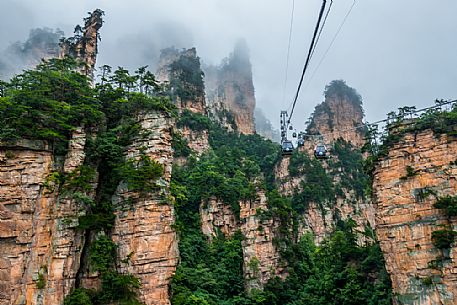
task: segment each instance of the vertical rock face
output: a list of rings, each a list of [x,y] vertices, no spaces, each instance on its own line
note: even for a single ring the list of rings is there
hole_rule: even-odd
[[[258,191],[256,201],[251,201],[247,200],[240,203],[240,213],[241,231],[246,239],[242,241],[243,251],[243,267],[245,278],[245,285],[247,290],[257,289],[261,289],[269,280],[275,276],[285,277],[284,268],[280,263],[281,258],[280,254],[273,241],[277,234],[279,222],[272,218],[263,220],[259,215],[259,211],[264,211],[268,210],[267,203],[267,199],[263,191]]]
[[[275,142],[281,143],[280,142],[280,134],[279,130],[275,129],[271,123],[265,116],[261,109],[257,108],[256,108],[254,113],[255,123],[255,127],[256,133],[262,136]]]
[[[74,201],[59,197],[57,191],[53,187],[53,182],[50,178],[52,173],[57,167],[52,152],[41,142],[23,141],[11,149],[6,147],[0,148],[0,281],[0,304],[61,304],[65,295],[73,288],[79,264],[80,250],[84,241],[81,235],[73,228],[77,223],[78,208]],[[72,166],[79,166],[78,161],[83,159],[75,145],[70,145],[69,155],[73,156]],[[81,133],[74,138],[85,138]]]
[[[333,81],[326,87],[325,96],[325,101],[318,105],[315,109],[307,129],[307,134],[312,135],[323,135],[325,143],[332,143],[339,138],[341,138],[348,142],[351,142],[353,146],[361,148],[364,144],[364,129],[362,120],[363,118],[363,110],[361,104],[361,98],[355,90],[349,87],[342,81]],[[356,129],[353,127],[360,127]]]
[[[88,16],[88,17],[84,19],[84,27],[76,26],[75,31],[75,36],[61,40],[61,46],[60,57],[70,56],[79,60],[86,65],[81,70],[82,74],[86,75],[93,79],[94,77],[93,73],[95,68],[98,49],[98,42],[100,39],[99,31],[103,24],[103,19],[104,11],[97,9]]]
[[[163,83],[168,82],[170,87],[171,94],[178,109],[182,111],[186,109],[192,112],[198,113],[206,115],[205,95],[204,92],[203,73],[200,67],[200,61],[195,48],[180,50],[173,48],[169,48],[161,51],[159,62],[156,74],[157,80]]]
[[[201,226],[202,231],[210,240],[217,235],[218,230],[226,236],[232,236],[239,228],[239,224],[230,206],[221,201],[216,198],[210,198],[207,203],[203,201],[200,206]]]
[[[370,200],[361,198],[353,191],[342,188],[343,194],[338,195],[332,202],[324,204],[312,201],[308,202],[308,206],[301,216],[298,231],[300,237],[308,232],[312,233],[315,238],[315,242],[319,243],[335,229],[337,221],[341,219],[345,221],[350,218],[355,221],[357,231],[364,232],[366,225],[374,229],[375,223],[375,208]],[[291,196],[296,192],[300,192],[303,188],[303,182],[306,186],[307,172],[302,175],[294,177],[290,175],[289,171],[290,157],[285,157],[276,165],[275,174],[279,189],[282,194],[287,196]],[[341,180],[341,174],[336,174],[330,171],[329,166],[325,161],[321,161],[327,173],[333,179],[332,184],[337,185]],[[360,242],[365,240],[360,236]]]
[[[301,217],[299,228],[299,233],[312,232],[315,237],[315,241],[319,243],[330,233],[334,230],[338,221],[351,219],[355,221],[358,230],[363,232],[366,226],[375,227],[375,211],[373,205],[369,199],[364,199],[353,191],[348,183],[343,187],[341,181],[353,174],[346,173],[340,157],[336,151],[330,151],[330,159],[321,160],[313,165],[313,155],[315,146],[319,141],[315,135],[322,135],[324,143],[330,148],[343,140],[352,144],[351,151],[364,145],[363,129],[355,129],[356,125],[362,127],[363,110],[361,106],[361,99],[354,89],[349,87],[342,81],[333,81],[325,89],[326,100],[317,106],[310,120],[305,138],[305,145],[298,150],[308,156],[311,168],[322,167],[329,179],[334,189],[339,188],[340,192],[333,198],[329,198],[327,203],[309,201]],[[305,171],[297,175],[293,175],[289,172],[291,157],[285,157],[276,165],[275,176],[281,193],[288,196],[301,192],[307,185],[309,173]],[[301,164],[293,164],[294,167]]]
[[[63,32],[59,30],[54,30],[47,28],[37,28],[30,31],[28,39],[24,42],[15,42],[3,51],[0,51],[0,77],[5,79],[9,78],[25,69],[30,69],[40,64],[42,59],[56,58],[59,54],[59,39],[63,36]]]
[[[127,190],[125,185],[120,185],[113,201],[117,207],[115,224],[113,234],[113,239],[118,245],[118,257],[120,261],[129,258],[127,263],[119,265],[120,271],[131,273],[140,279],[142,286],[139,292],[141,299],[145,304],[162,305],[170,304],[168,290],[168,285],[178,262],[178,248],[176,232],[173,227],[175,220],[174,210],[169,195],[169,185],[171,174],[172,151],[171,144],[171,138],[172,120],[163,114],[157,113],[142,116],[139,120],[142,128],[148,132],[146,137],[135,141],[128,151],[128,158],[138,158],[141,151],[164,166],[164,175],[159,189],[155,192],[142,196]]]
[[[396,295],[396,304],[457,304],[457,255],[453,247],[449,250],[439,250],[432,243],[432,232],[446,228],[455,230],[457,224],[455,217],[447,218],[442,210],[435,209],[433,205],[436,201],[435,195],[427,196],[428,192],[436,193],[437,197],[457,194],[457,167],[454,163],[457,155],[457,140],[453,137],[433,134],[429,129],[415,134],[407,134],[397,143],[389,149],[388,156],[381,159],[375,171],[373,189],[375,197],[377,226],[376,231],[386,262],[386,267],[391,276],[394,291]]]
[[[200,67],[200,61],[195,48],[180,51],[174,48],[169,48],[161,51],[160,58],[156,75],[158,81],[168,85],[175,104],[180,112],[190,111],[192,113],[199,115],[207,115],[203,78],[203,73]],[[207,150],[209,146],[208,141],[208,130],[193,130],[184,125],[182,128],[178,128],[183,137],[187,140],[189,147],[197,153],[197,155],[201,154]]]
[[[245,42],[239,42],[235,47],[234,51],[222,64],[219,68],[210,67],[207,69],[206,82],[207,97],[210,110],[214,117],[219,117],[221,121],[233,122],[239,132],[243,134],[252,134],[255,132],[254,121],[255,97],[251,65],[249,58],[249,52]]]
[[[200,155],[205,152],[209,149],[208,130],[203,130],[199,131],[190,129],[188,126],[183,126],[180,130],[180,131],[184,138],[188,141],[188,145],[190,149],[192,149],[198,155]]]
[[[280,266],[280,255],[273,243],[273,239],[276,235],[278,224],[274,219],[261,219],[258,212],[267,210],[267,200],[264,192],[259,190],[255,200],[246,200],[240,202],[240,215],[238,220],[230,206],[214,198],[205,203],[201,203],[200,212],[202,227],[202,232],[210,239],[217,235],[218,230],[226,236],[231,236],[239,229],[245,238],[242,242],[243,252],[243,268],[245,280],[245,285],[247,290],[256,289],[261,289],[268,280],[276,275],[283,276],[284,269]]]

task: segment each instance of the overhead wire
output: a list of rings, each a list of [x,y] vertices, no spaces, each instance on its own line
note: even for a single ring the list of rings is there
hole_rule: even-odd
[[[282,103],[284,106],[286,91],[286,87],[288,79],[288,71],[289,65],[290,51],[292,34],[294,18],[295,2],[295,0],[292,0],[292,5],[290,21],[289,34],[288,43],[287,54],[285,72],[285,77],[283,86],[283,90]]]
[[[312,74],[304,88],[307,89],[310,84],[316,73],[320,67],[336,40],[338,36],[346,22],[348,18],[352,12],[354,7],[356,3],[356,0],[354,0],[350,8],[340,24],[337,31],[333,37],[331,41],[331,42],[321,58],[318,64],[314,70]]]
[[[333,5],[333,0],[331,0],[331,1],[328,8],[319,32],[317,39],[318,42],[320,38],[327,20],[330,12]],[[316,43],[312,51],[311,58],[311,60],[313,56],[317,45]]]
[[[320,25],[325,11],[326,5],[327,0],[323,0],[323,1],[319,14],[318,21],[317,21],[312,40],[309,48],[307,57],[301,76],[295,96],[293,101],[292,106],[291,112],[288,119],[288,123],[290,123],[291,118],[292,118],[296,103],[298,99],[298,98],[305,74],[308,68],[312,53],[313,50],[317,44],[318,41],[316,40],[320,29]]]

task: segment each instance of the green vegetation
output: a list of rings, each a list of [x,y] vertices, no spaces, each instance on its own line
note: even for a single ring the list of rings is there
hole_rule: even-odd
[[[67,297],[66,304],[76,304],[82,300],[91,299],[84,304],[139,304],[135,296],[140,284],[138,279],[131,275],[118,273],[115,268],[116,256],[116,248],[110,237],[111,229],[115,219],[114,210],[119,207],[113,206],[112,197],[121,181],[124,181],[130,190],[144,195],[158,188],[155,181],[163,175],[163,167],[141,152],[138,158],[126,160],[126,149],[135,139],[145,135],[136,121],[137,117],[149,111],[161,111],[171,116],[176,114],[175,108],[171,103],[146,67],[142,67],[133,75],[121,67],[112,73],[109,66],[102,67],[102,83],[92,88],[87,77],[75,72],[81,64],[70,58],[52,59],[39,65],[36,70],[27,71],[15,77],[8,83],[2,83],[2,96],[0,100],[0,141],[12,143],[21,138],[46,141],[51,144],[55,155],[65,155],[72,132],[81,126],[89,135],[86,143],[85,152],[87,157],[84,163],[71,173],[53,172],[46,180],[45,184],[47,191],[59,190],[60,198],[74,199],[80,206],[80,210],[85,212],[78,220],[78,230],[84,230],[87,237],[91,232],[100,237],[93,241],[88,240],[82,250],[83,256],[90,257],[91,268],[100,273],[102,281],[102,290],[89,292],[77,288]],[[44,274],[38,273],[37,287],[44,286]],[[75,287],[79,288],[79,281]]]
[[[353,88],[348,86],[344,80],[333,80],[325,87],[324,96],[327,98],[336,96],[342,99],[345,99],[351,102],[355,105],[361,107],[362,103],[362,98],[360,94]]]
[[[439,230],[432,232],[432,239],[434,246],[438,248],[439,249],[449,249],[454,241],[457,234],[457,232],[452,230],[444,229],[440,230]]]
[[[173,168],[172,193],[176,199],[177,219],[176,227],[179,231],[181,262],[171,284],[172,304],[241,304],[245,305],[256,304],[272,305],[297,304],[391,304],[391,286],[379,247],[374,241],[362,247],[357,245],[353,221],[338,221],[339,228],[320,247],[316,247],[310,235],[296,243],[297,219],[310,200],[320,203],[335,200],[335,188],[331,176],[327,174],[321,163],[300,152],[292,155],[289,169],[295,176],[304,175],[306,180],[304,191],[289,198],[281,196],[276,189],[271,173],[278,159],[278,146],[255,135],[247,136],[229,133],[217,126],[211,126],[209,131],[211,150],[197,160],[191,157],[185,166]],[[257,212],[260,220],[273,218],[280,223],[278,237],[273,240],[287,266],[288,276],[285,281],[278,278],[270,280],[263,291],[253,291],[248,295],[243,289],[244,282],[242,270],[243,260],[241,244],[243,237],[239,232],[230,238],[225,238],[220,232],[210,243],[202,233],[199,212],[200,204],[211,197],[215,197],[231,205],[236,214],[239,199],[253,200],[254,190],[259,187],[267,189],[268,210]],[[339,142],[338,154],[341,158],[338,165],[350,179],[360,180],[360,196],[367,182],[367,177],[361,171],[360,157],[355,158],[356,152],[352,152],[348,144]],[[259,260],[253,259],[248,264],[253,271],[258,270]],[[265,181],[258,183],[259,177],[264,177]],[[251,183],[252,189],[246,188]]]
[[[339,187],[343,188],[347,190],[352,190],[358,198],[365,198],[371,186],[370,181],[370,177],[364,172],[363,163],[362,152],[354,147],[349,143],[339,138],[335,143],[332,152],[333,155],[337,157],[335,162],[329,162],[330,165],[333,170],[333,174],[341,177],[341,181]]]
[[[188,141],[179,133],[178,132],[174,132],[172,136],[172,146],[174,153],[174,157],[188,157],[191,155],[192,151],[188,145]]]
[[[154,160],[152,160],[142,151],[138,160],[134,159],[130,159],[126,161],[124,165],[120,169],[120,175],[127,184],[129,190],[137,192],[146,193],[150,192],[158,188],[156,181],[158,179],[163,175],[164,171],[163,166]]]
[[[367,141],[364,150],[371,153],[371,156],[367,159],[366,168],[368,172],[372,172],[376,163],[379,158],[387,156],[389,149],[402,140],[406,133],[415,134],[428,129],[433,131],[436,137],[445,134],[449,136],[457,136],[457,108],[455,104],[451,111],[442,111],[441,108],[433,108],[421,114],[420,117],[405,121],[405,117],[415,110],[415,107],[400,107],[398,113],[392,112],[388,114],[390,121],[387,127],[387,131],[382,134],[380,145],[373,143],[373,139],[379,136],[377,128],[368,130],[366,137]],[[407,168],[407,175],[404,177],[410,177],[415,174],[412,170]],[[437,105],[447,103],[442,100],[440,101],[436,100]]]
[[[39,289],[44,289],[46,285],[46,283],[44,275],[41,271],[38,273],[38,276],[36,282],[35,280],[36,286]]]
[[[370,187],[370,181],[369,176],[363,171],[363,162],[361,152],[355,149],[351,144],[340,139],[335,142],[332,152],[334,159],[327,161],[330,168],[328,172],[323,168],[322,162],[311,157],[304,153],[294,152],[290,159],[289,168],[289,172],[292,177],[303,177],[299,190],[296,191],[292,199],[292,203],[293,209],[299,213],[303,213],[307,208],[310,202],[316,203],[322,207],[334,203],[337,197],[344,198],[345,194],[344,190],[354,192],[357,198],[364,199]],[[340,177],[339,182],[335,183],[332,177]]]
[[[438,198],[438,199],[434,205],[435,208],[439,209],[443,209],[448,217],[457,216],[457,196],[444,196],[446,197],[442,197]]]
[[[335,190],[332,178],[327,174],[320,161],[316,160],[315,158],[311,158],[306,154],[296,151],[291,157],[289,165],[289,171],[293,177],[294,176],[303,175],[304,179],[300,185],[300,190],[295,193],[292,199],[293,208],[300,213],[304,212],[307,208],[310,202],[316,203],[322,206],[331,202],[333,203],[335,199]]]
[[[5,87],[5,91],[0,100],[0,141],[13,142],[20,138],[45,140],[50,142],[57,154],[63,154],[65,150],[71,132],[76,128],[82,126],[94,126],[103,119],[100,101],[94,98],[95,92],[90,86],[88,79],[75,71],[78,66],[76,61],[68,57],[62,60],[52,59],[48,62],[40,65],[34,70],[27,71],[20,75],[14,77]]]
[[[209,118],[203,115],[198,113],[194,113],[186,109],[181,114],[178,121],[177,122],[177,126],[178,128],[182,128],[185,126],[191,129],[191,130],[198,131],[208,130],[210,127],[211,122]]]
[[[389,277],[384,268],[384,261],[378,245],[373,243],[362,248],[356,244],[356,236],[349,222],[339,228],[318,247],[315,246],[311,236],[305,236],[297,243],[293,245],[290,251],[291,256],[288,260],[288,268],[289,276],[283,281],[278,278],[269,281],[262,293],[263,301],[255,304],[267,304],[271,305],[288,304],[323,304],[391,304],[391,285]]]
[[[181,260],[171,284],[172,304],[244,305],[257,304],[268,305],[291,304],[390,304],[390,285],[379,248],[374,240],[363,246],[356,245],[355,222],[338,220],[335,232],[316,248],[310,235],[297,240],[298,218],[311,201],[321,205],[332,203],[342,193],[341,188],[352,189],[362,198],[367,178],[361,172],[359,155],[348,143],[339,142],[335,145],[336,163],[328,163],[331,170],[325,170],[321,163],[306,155],[297,153],[291,157],[290,173],[295,176],[305,175],[300,191],[290,198],[279,195],[274,179],[274,167],[280,157],[280,146],[257,135],[242,135],[230,133],[204,116],[184,111],[178,121],[178,127],[186,126],[195,131],[208,130],[211,149],[198,158],[193,155],[186,142],[178,133],[173,136],[174,155],[188,157],[185,165],[174,168],[170,189],[174,198],[177,218],[175,227],[179,234]],[[86,77],[74,72],[79,63],[67,58],[62,60],[52,60],[39,66],[36,71],[27,71],[10,82],[0,84],[0,142],[13,142],[20,138],[49,141],[56,155],[65,155],[72,131],[82,127],[88,134],[85,150],[86,158],[83,165],[70,173],[56,171],[47,177],[45,184],[47,191],[59,190],[60,199],[73,199],[79,206],[78,229],[87,237],[80,257],[89,258],[89,264],[81,272],[97,272],[101,280],[101,288],[95,291],[81,288],[79,276],[75,288],[64,300],[64,305],[127,304],[140,304],[136,296],[141,283],[134,275],[119,272],[118,265],[128,262],[131,254],[125,258],[117,258],[117,246],[110,237],[115,218],[114,211],[123,207],[114,204],[112,198],[121,182],[131,191],[147,197],[159,188],[157,181],[163,175],[163,166],[150,159],[143,150],[136,158],[126,159],[126,150],[136,140],[147,135],[136,119],[149,111],[160,111],[176,117],[177,113],[166,94],[172,94],[156,83],[153,75],[142,66],[133,75],[121,67],[112,72],[109,66],[102,67],[101,83],[92,88]],[[253,291],[248,295],[244,288],[242,243],[245,237],[239,232],[228,238],[218,231],[210,243],[201,231],[199,208],[210,200],[219,200],[230,206],[235,215],[239,217],[240,201],[255,201],[258,189],[266,192],[269,210],[257,213],[260,220],[273,219],[279,222],[279,236],[272,241],[280,251],[289,276],[285,280],[271,279],[263,291]],[[171,68],[171,92],[185,100],[203,96],[203,81],[198,58],[182,56]],[[36,283],[39,290],[45,287],[44,272],[40,270]],[[248,264],[258,274],[260,261],[254,257]],[[341,183],[335,186],[332,176],[337,174],[342,176]],[[325,94],[332,94],[334,83]],[[344,93],[350,97],[355,92],[349,91]]]
[[[198,57],[194,57],[183,54],[179,56],[179,58],[170,65],[170,87],[174,89],[171,93],[172,96],[177,95],[183,100],[190,100],[204,96],[204,88],[203,77],[204,75],[200,67],[200,61]]]

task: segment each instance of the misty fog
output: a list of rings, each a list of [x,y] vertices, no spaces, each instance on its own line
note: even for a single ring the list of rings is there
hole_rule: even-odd
[[[0,21],[0,69],[18,64],[6,55],[8,49],[18,41],[25,42],[31,29],[48,27],[63,30],[66,36],[72,35],[74,26],[81,23],[87,12],[99,7],[106,12],[105,23],[101,31],[101,41],[97,67],[105,64],[133,69],[144,64],[153,68],[158,59],[160,49],[167,47],[188,48],[195,46],[204,64],[217,65],[232,52],[236,41],[241,38],[246,40],[250,50],[257,104],[274,125],[278,125],[279,110],[289,108],[297,86],[321,0],[295,1],[294,23],[285,102],[283,96],[287,46],[292,0],[191,0],[175,0],[161,1],[133,0],[129,1],[109,0],[52,1],[48,0],[1,0],[0,5],[1,16]],[[454,19],[457,11],[457,0],[430,1],[426,0],[385,0],[357,1],[353,11],[335,42],[313,77],[311,77],[350,6],[354,0],[335,1],[327,23],[309,69],[293,120],[296,128],[300,129],[316,105],[324,99],[322,93],[326,84],[335,79],[344,79],[362,95],[368,121],[383,119],[388,112],[404,105],[415,105],[419,108],[433,103],[435,98],[456,99],[457,61],[455,54],[457,30]]]

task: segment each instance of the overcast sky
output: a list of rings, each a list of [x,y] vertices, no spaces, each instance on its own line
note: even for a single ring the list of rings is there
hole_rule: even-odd
[[[230,53],[236,40],[245,38],[250,48],[258,106],[263,109],[269,119],[277,126],[280,109],[287,109],[292,100],[299,78],[313,30],[321,0],[295,0],[294,22],[285,102],[283,102],[283,89],[292,0],[67,0],[0,0],[0,49],[17,40],[26,40],[30,28],[43,27],[60,28],[69,36],[75,25],[82,22],[88,11],[99,8],[105,11],[105,24],[101,31],[102,38],[98,63],[133,68],[147,64],[155,66],[159,49],[173,45],[180,48],[189,48],[195,46],[203,62],[217,64]],[[354,0],[336,0],[312,61],[294,116],[295,127],[299,130],[318,102],[323,100],[322,93],[326,84],[335,79],[344,79],[362,95],[368,122],[383,119],[388,112],[404,105],[423,107],[432,104],[435,98],[457,99],[457,0],[358,0],[343,29],[312,79],[311,76],[345,15]]]

